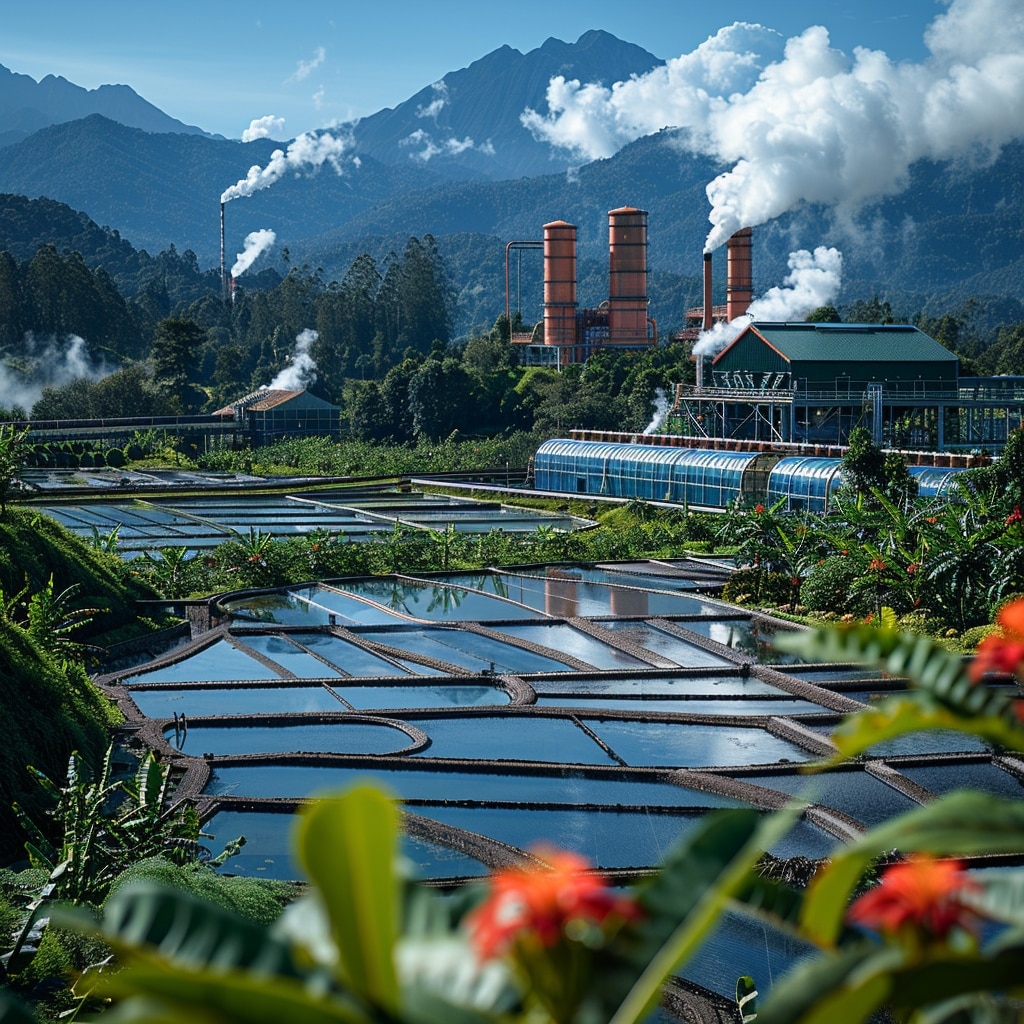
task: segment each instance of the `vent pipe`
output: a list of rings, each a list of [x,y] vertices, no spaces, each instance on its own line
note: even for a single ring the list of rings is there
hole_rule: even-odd
[[[703,317],[701,330],[705,332],[709,331],[713,324],[712,277],[712,253],[708,251],[703,254]]]

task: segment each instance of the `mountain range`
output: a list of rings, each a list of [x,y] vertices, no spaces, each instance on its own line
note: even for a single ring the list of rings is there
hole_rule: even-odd
[[[610,158],[574,168],[532,137],[519,120],[524,108],[542,108],[548,79],[555,73],[608,84],[661,63],[652,53],[596,30],[570,44],[553,39],[525,55],[506,46],[424,88],[402,104],[346,126],[341,159],[226,204],[225,219],[229,260],[251,230],[271,228],[278,246],[254,265],[282,269],[284,247],[292,264],[321,268],[328,279],[340,277],[361,251],[383,260],[411,235],[434,235],[459,298],[457,332],[489,325],[505,306],[504,244],[513,239],[539,239],[545,222],[562,218],[579,225],[580,302],[594,305],[607,296],[607,211],[628,204],[650,212],[651,315],[670,331],[681,324],[684,310],[699,301],[702,248],[708,225],[705,186],[723,168],[686,152],[675,129],[640,139]],[[154,254],[172,245],[195,253],[202,267],[215,266],[219,255],[220,194],[255,166],[265,167],[280,144],[265,139],[241,144],[173,121],[123,85],[87,91],[47,77],[33,89],[18,76],[0,67],[0,144],[7,138],[0,167],[0,192],[55,199],[120,233],[122,238]],[[805,207],[755,230],[755,292],[783,282],[790,251],[831,243],[844,253],[843,289],[836,304],[879,295],[903,314],[950,312],[975,296],[1013,316],[1024,290],[1024,146],[1014,142],[989,163],[914,165],[905,191],[863,207],[855,221],[837,222],[826,208]],[[540,261],[526,253],[516,265],[514,284],[527,320],[540,314]],[[17,137],[19,110],[50,119],[32,131],[28,114]],[[20,241],[0,234],[0,250]]]

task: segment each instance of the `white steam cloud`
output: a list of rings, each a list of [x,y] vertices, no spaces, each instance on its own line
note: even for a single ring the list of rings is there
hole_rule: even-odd
[[[266,167],[252,166],[247,175],[222,193],[220,202],[225,203],[238,198],[252,196],[255,192],[269,187],[290,171],[298,173],[304,169],[316,169],[329,161],[338,174],[342,173],[340,159],[348,145],[347,141],[327,132],[319,133],[309,132],[301,135],[291,142],[286,151],[279,149],[274,151]]]
[[[310,353],[311,346],[318,340],[318,332],[311,329],[305,329],[297,336],[294,354],[290,357],[289,364],[267,385],[271,389],[296,390],[308,387],[316,381],[316,364]]]
[[[664,418],[670,409],[670,403],[664,389],[658,388],[655,392],[655,408],[651,420],[643,431],[643,435],[650,435],[655,433]]]
[[[418,129],[400,141],[399,145],[405,147],[418,147],[411,157],[424,163],[439,155],[457,156],[471,149],[489,156],[494,155],[495,151],[490,139],[479,145],[469,135],[461,140],[454,137],[436,143],[432,136],[423,129]]]
[[[247,143],[259,139],[276,137],[283,133],[285,118],[269,114],[252,120],[249,127],[242,132],[241,141]]]
[[[243,252],[237,254],[236,260],[231,269],[231,277],[236,278],[248,270],[258,257],[272,246],[276,240],[276,233],[269,229],[259,229],[248,234],[244,240]]]
[[[730,343],[754,320],[778,322],[803,321],[809,313],[821,306],[831,304],[839,294],[842,272],[842,255],[836,248],[820,246],[812,252],[801,250],[791,253],[788,260],[790,272],[781,286],[772,287],[762,296],[751,303],[745,315],[727,323],[714,325],[709,331],[702,332],[693,349],[694,355],[715,355]]]
[[[59,388],[80,379],[98,381],[111,374],[116,368],[109,368],[102,359],[95,361],[90,357],[86,341],[79,336],[69,335],[62,339],[54,337],[39,340],[30,332],[25,335],[21,364],[17,370],[0,363],[0,405],[8,409],[17,406],[29,413],[46,388]]]
[[[827,29],[814,26],[786,42],[782,56],[775,53],[780,36],[761,26],[740,23],[721,30],[692,52],[646,74],[608,88],[554,77],[547,91],[548,114],[526,110],[521,119],[536,137],[588,159],[610,156],[625,143],[669,125],[685,129],[681,146],[732,166],[708,185],[712,226],[706,248],[715,249],[737,230],[761,224],[804,203],[820,203],[853,210],[869,198],[898,193],[905,185],[909,168],[918,159],[992,158],[1006,142],[1024,136],[1024,7],[1019,0],[952,0],[924,33],[930,56],[921,63],[894,62],[883,52],[857,47],[851,57],[830,47]]]

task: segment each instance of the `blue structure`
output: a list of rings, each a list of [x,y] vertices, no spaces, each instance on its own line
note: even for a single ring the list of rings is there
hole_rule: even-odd
[[[775,453],[702,449],[614,442],[557,439],[544,442],[534,458],[534,480],[537,490],[684,504],[695,509],[718,511],[738,503],[742,505],[773,504],[784,498],[786,511],[826,512],[831,495],[842,485],[842,460],[818,456],[780,456]],[[949,494],[960,468],[913,466],[908,467],[923,497],[937,497]]]
[[[677,503],[697,508],[718,510],[732,505],[739,499],[741,505],[762,500],[767,488],[768,475],[779,456],[769,453],[697,449],[558,439],[545,442],[537,452],[534,462],[535,486],[540,490]]]
[[[825,512],[830,494],[842,485],[841,460],[818,457],[795,456],[781,459],[772,470],[769,480],[766,504],[773,505],[782,498],[786,499],[785,509],[789,511],[808,510]]]
[[[950,493],[953,487],[956,475],[964,471],[962,468],[957,468],[926,466],[912,466],[907,469],[917,483],[919,496],[926,497],[933,497],[946,495]]]

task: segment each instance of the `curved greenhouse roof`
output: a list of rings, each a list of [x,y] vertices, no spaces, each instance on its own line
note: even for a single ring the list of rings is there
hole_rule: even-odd
[[[912,466],[907,469],[918,485],[918,494],[923,497],[935,497],[945,495],[950,492],[956,475],[964,471],[964,468],[957,468],[926,466]]]
[[[772,468],[769,478],[767,495],[770,505],[785,497],[787,510],[797,510],[826,511],[829,495],[841,485],[842,460],[809,456],[784,457]]]
[[[763,487],[768,470],[778,457],[767,453],[668,447],[648,445],[556,439],[543,443],[535,457],[535,485],[539,490],[684,503],[699,507],[724,508],[740,497],[747,498]]]

